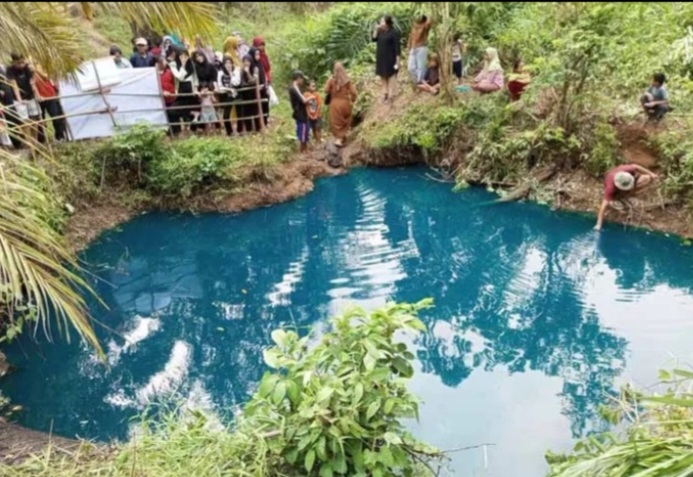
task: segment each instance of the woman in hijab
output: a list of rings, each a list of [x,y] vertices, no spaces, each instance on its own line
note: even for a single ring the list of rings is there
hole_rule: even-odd
[[[237,105],[237,110],[239,119],[238,126],[238,130],[239,134],[251,133],[260,129],[260,109],[257,104],[256,88],[260,82],[260,71],[254,64],[254,60],[250,55],[246,55],[243,59],[243,64],[241,72],[241,88],[239,96],[240,101]]]
[[[341,61],[334,64],[333,74],[328,81],[325,90],[326,94],[330,96],[329,115],[329,120],[332,133],[335,138],[335,145],[341,147],[349,132],[352,120],[353,105],[356,100],[357,93]]]
[[[223,47],[223,53],[225,58],[230,58],[236,68],[241,68],[242,64],[241,58],[238,53],[239,47],[239,41],[238,37],[234,36],[229,36],[225,41]]]
[[[399,32],[394,27],[394,20],[389,14],[381,18],[381,23],[375,26],[372,37],[373,41],[377,43],[376,52],[376,75],[380,77],[383,87],[384,101],[388,101],[394,93],[394,89],[396,82],[396,77],[399,67],[400,62],[401,48]]]
[[[176,99],[174,103],[177,119],[183,123],[191,123],[193,118],[192,112],[199,107],[199,102],[197,97],[194,93],[195,77],[195,67],[190,59],[187,51],[180,52],[176,47],[172,47],[167,50],[166,55],[170,69],[176,81]]]
[[[263,68],[267,83],[271,85],[271,66],[269,58],[266,52],[265,41],[263,37],[258,36],[253,39],[253,47],[256,48],[260,51],[260,62]]]
[[[268,83],[261,60],[261,51],[254,47],[250,49],[249,54],[253,61],[253,67],[257,74],[259,82],[259,88],[264,126],[267,128],[269,116],[269,102]]]
[[[504,84],[503,70],[498,57],[498,53],[496,49],[490,47],[486,49],[484,56],[485,63],[483,69],[475,79],[473,84],[472,89],[483,94],[495,92],[501,90]]]
[[[196,50],[194,54],[194,64],[195,72],[198,84],[203,83],[216,83],[218,74],[216,68],[212,62],[210,62],[206,55],[201,50]]]

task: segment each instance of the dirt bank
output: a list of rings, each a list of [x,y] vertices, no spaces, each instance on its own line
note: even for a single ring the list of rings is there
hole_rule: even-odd
[[[270,181],[262,180],[249,184],[242,190],[224,197],[197,197],[183,207],[178,207],[174,203],[162,208],[166,210],[189,210],[196,213],[213,212],[236,213],[287,201],[303,196],[313,190],[314,182],[316,178],[344,173],[344,169],[331,168],[323,161],[324,151],[316,150],[305,156],[292,159],[279,169]],[[66,233],[67,240],[73,250],[78,251],[84,248],[104,231],[112,228],[147,210],[130,206],[108,194],[104,194],[107,198],[77,209],[69,221]]]

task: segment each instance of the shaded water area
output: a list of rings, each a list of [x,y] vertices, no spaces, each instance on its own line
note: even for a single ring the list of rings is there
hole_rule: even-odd
[[[26,406],[19,422],[33,428],[97,439],[126,438],[131,416],[175,390],[192,406],[210,408],[228,416],[229,407],[245,400],[264,370],[261,354],[271,331],[282,324],[308,328],[353,303],[372,309],[388,300],[413,301],[432,296],[437,306],[422,315],[429,332],[410,340],[418,359],[412,390],[422,398],[421,421],[411,425],[418,436],[445,449],[491,442],[486,458],[480,449],[455,455],[455,476],[540,476],[545,472],[544,451],[569,449],[573,439],[602,427],[596,413],[605,396],[625,380],[649,385],[672,355],[690,363],[693,326],[693,251],[664,236],[610,226],[599,235],[591,230],[594,220],[529,204],[483,205],[495,197],[480,189],[453,193],[449,185],[426,180],[424,170],[402,170],[363,170],[318,182],[313,193],[297,201],[233,216],[148,214],[105,234],[82,255],[95,275],[103,279],[95,285],[111,311],[94,306],[94,316],[116,332],[99,331],[109,355],[107,367],[85,345],[23,341],[7,351],[21,370],[0,384],[12,400]]]

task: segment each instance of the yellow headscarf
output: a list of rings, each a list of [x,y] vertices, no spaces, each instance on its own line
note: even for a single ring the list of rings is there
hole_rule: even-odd
[[[225,41],[223,46],[223,50],[224,56],[229,57],[232,61],[235,66],[241,66],[242,62],[238,55],[238,51],[239,41],[238,37],[234,36],[229,36]]]

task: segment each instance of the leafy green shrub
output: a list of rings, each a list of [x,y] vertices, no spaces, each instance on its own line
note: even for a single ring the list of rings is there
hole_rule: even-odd
[[[362,476],[410,475],[415,463],[414,455],[436,454],[434,450],[419,443],[405,429],[402,420],[418,417],[418,402],[407,390],[406,383],[414,373],[411,362],[414,358],[405,344],[393,341],[396,330],[422,331],[426,328],[414,315],[419,309],[431,305],[428,300],[415,305],[391,305],[370,314],[355,308],[332,321],[333,331],[326,333],[314,348],[309,348],[309,337],[300,338],[295,332],[278,330],[271,334],[276,347],[265,351],[265,361],[277,373],[267,373],[261,381],[258,391],[245,410],[245,423],[282,423],[282,438],[268,442],[270,451],[281,456],[290,475],[325,476],[337,475]]]
[[[599,121],[592,130],[592,145],[585,154],[585,158],[583,163],[586,170],[595,177],[601,177],[610,169],[619,163],[619,142],[616,136],[616,131],[613,126],[604,121]]]
[[[689,199],[693,197],[693,143],[687,129],[665,132],[653,137],[651,142],[658,154],[660,160],[659,164],[663,169],[665,173],[663,183],[665,192],[672,196],[680,196]]]
[[[121,132],[109,140],[104,141],[101,146],[94,152],[94,157],[104,169],[105,180],[143,184],[146,180],[147,171],[151,163],[165,157],[169,151],[165,143],[166,131],[160,128],[154,128],[145,124],[138,124]]]
[[[271,333],[275,346],[264,351],[265,361],[273,370],[265,374],[250,402],[244,406],[231,429],[215,429],[206,415],[199,412],[187,413],[181,410],[154,422],[146,420],[133,443],[121,445],[100,458],[83,458],[89,453],[75,452],[64,458],[50,453],[30,459],[12,468],[12,475],[19,477],[72,477],[77,467],[82,475],[108,475],[112,477],[129,477],[133,474],[172,477],[184,475],[212,475],[222,477],[254,476],[313,477],[351,476],[358,477],[433,477],[424,464],[433,464],[443,457],[440,452],[416,440],[406,429],[403,420],[418,417],[418,400],[408,391],[407,384],[413,373],[412,361],[414,357],[405,344],[395,341],[396,332],[421,332],[425,326],[415,315],[431,303],[426,300],[414,305],[391,304],[370,313],[355,309],[331,320],[329,329],[319,336],[300,337],[293,331],[277,330]],[[0,464],[0,475],[5,469]]]
[[[624,387],[617,405],[603,411],[604,418],[614,424],[627,423],[622,433],[606,433],[578,441],[571,455],[557,455],[549,452],[546,457],[551,467],[549,477],[571,477],[590,476],[623,477],[649,476],[656,477],[680,477],[693,475],[693,402],[690,385],[693,375],[690,371],[678,369],[671,372],[661,372],[660,379],[670,387],[663,395],[639,392],[628,386]]]
[[[238,170],[239,165],[246,161],[251,154],[237,143],[226,138],[201,138],[193,137],[182,141],[177,142],[168,148],[167,154],[162,155],[152,162],[148,174],[149,186],[153,191],[166,195],[171,195],[186,198],[205,187],[214,184],[233,183],[239,179]]]

